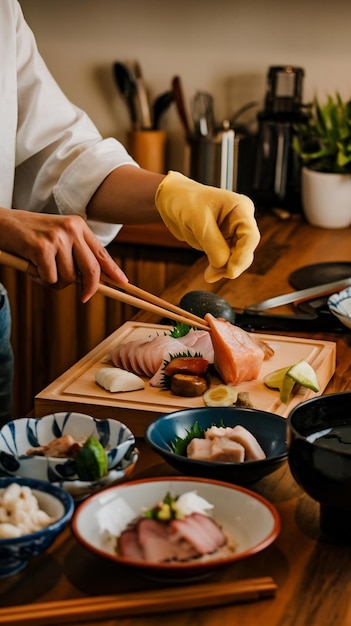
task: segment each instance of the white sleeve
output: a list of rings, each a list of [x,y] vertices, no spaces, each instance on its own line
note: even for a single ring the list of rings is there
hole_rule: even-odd
[[[87,220],[86,207],[90,199],[105,177],[114,169],[125,164],[137,165],[120,142],[112,138],[103,140],[96,127],[86,114],[68,100],[51,75],[39,53],[32,33],[25,21],[18,4],[17,25],[17,82],[18,120],[16,144],[16,170],[14,190],[14,206],[32,211],[43,212],[55,212],[80,215]],[[89,224],[104,245],[113,239],[121,225],[104,224],[91,221]]]

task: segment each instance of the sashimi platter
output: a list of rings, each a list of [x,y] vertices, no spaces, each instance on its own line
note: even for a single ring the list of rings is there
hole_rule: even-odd
[[[115,416],[133,429],[137,436],[143,432],[144,427],[160,414],[182,409],[208,406],[229,406],[224,402],[229,394],[231,405],[240,400],[240,404],[287,416],[294,405],[323,392],[335,370],[336,347],[334,342],[266,334],[248,333],[237,326],[207,314],[206,319],[210,327],[209,331],[154,324],[127,322],[89,353],[74,366],[35,397],[35,414],[41,416],[51,411],[78,408],[98,417],[102,416],[101,407],[124,409]],[[315,374],[315,382],[305,386],[302,379],[295,376],[284,398],[278,378],[302,361]]]

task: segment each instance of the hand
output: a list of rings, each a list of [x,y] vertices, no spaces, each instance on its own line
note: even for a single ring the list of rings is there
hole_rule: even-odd
[[[0,209],[0,249],[16,254],[30,261],[36,268],[40,281],[45,284],[61,288],[78,281],[81,285],[81,301],[86,302],[97,290],[102,271],[113,279],[119,282],[127,282],[127,278],[95,236],[82,218],[78,216],[67,216],[43,214],[17,210]]]
[[[250,199],[243,195],[233,192],[197,183],[177,172],[169,172],[157,189],[155,200],[156,206],[164,222],[173,235],[178,239],[186,242],[194,248],[205,252],[208,258],[209,265],[205,272],[205,279],[209,282],[214,282],[222,278],[235,278],[251,265],[254,251],[259,243],[260,236],[254,216],[254,206]]]

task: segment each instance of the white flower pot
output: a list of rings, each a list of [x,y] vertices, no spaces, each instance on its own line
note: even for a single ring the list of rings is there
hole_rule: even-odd
[[[303,210],[307,221],[313,226],[324,228],[345,228],[351,226],[351,174],[339,174],[318,172],[303,168],[301,184],[302,200]]]

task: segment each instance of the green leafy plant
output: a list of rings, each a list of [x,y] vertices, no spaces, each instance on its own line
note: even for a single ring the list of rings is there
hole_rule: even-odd
[[[311,107],[309,116],[306,122],[296,125],[295,129],[296,133],[293,139],[293,148],[299,156],[302,164],[315,171],[333,173],[351,173],[351,101],[343,101],[338,92],[333,96],[329,95],[325,104],[321,105],[316,96]]]

